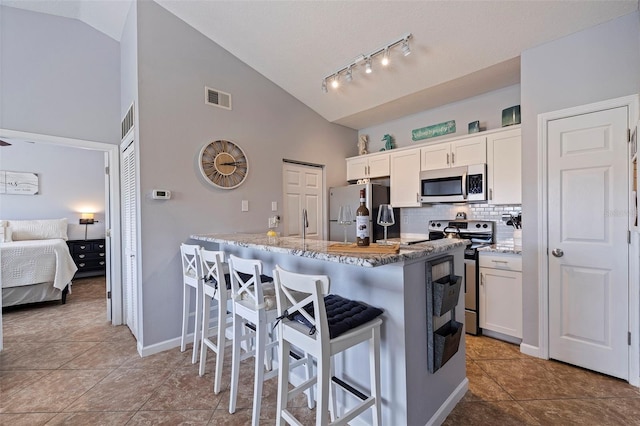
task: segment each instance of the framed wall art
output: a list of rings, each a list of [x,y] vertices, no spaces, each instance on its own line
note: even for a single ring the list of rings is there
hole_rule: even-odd
[[[0,171],[0,194],[17,195],[34,195],[38,194],[39,188],[39,179],[37,173],[23,172]]]

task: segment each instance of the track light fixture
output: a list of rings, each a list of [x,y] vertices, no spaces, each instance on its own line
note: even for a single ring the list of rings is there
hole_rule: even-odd
[[[409,41],[412,37],[411,33],[404,34],[404,36],[365,55],[360,55],[350,63],[325,77],[322,82],[322,89],[323,93],[328,93],[327,81],[330,81],[333,89],[338,88],[340,76],[343,75],[346,82],[351,82],[353,78],[353,70],[360,66],[364,65],[365,72],[368,74],[372,73],[372,58],[382,55],[381,64],[386,67],[390,61],[390,54],[392,49],[397,46],[401,46],[402,56],[408,56],[411,52],[409,45]]]

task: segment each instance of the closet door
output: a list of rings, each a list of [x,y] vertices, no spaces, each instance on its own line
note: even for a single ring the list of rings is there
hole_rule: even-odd
[[[125,312],[125,321],[133,334],[138,340],[138,301],[137,262],[136,254],[137,252],[137,220],[136,171],[136,158],[135,153],[134,144],[132,141],[124,150],[122,154],[122,172],[121,176],[123,201],[122,206],[123,216],[122,220],[123,234],[123,263],[124,267],[123,280],[123,293]]]

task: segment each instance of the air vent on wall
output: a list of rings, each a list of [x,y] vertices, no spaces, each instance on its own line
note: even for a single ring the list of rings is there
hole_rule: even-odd
[[[211,105],[223,108],[230,110],[232,109],[231,96],[230,94],[214,89],[205,86],[205,104]]]
[[[124,138],[133,127],[134,125],[134,105],[132,104],[121,123],[121,139],[125,139]]]

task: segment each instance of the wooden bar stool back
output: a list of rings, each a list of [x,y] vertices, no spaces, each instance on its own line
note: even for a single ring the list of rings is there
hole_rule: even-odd
[[[382,323],[381,318],[376,318],[349,330],[331,339],[324,295],[328,294],[330,286],[329,276],[321,275],[308,275],[290,272],[276,266],[274,273],[278,311],[281,320],[278,325],[279,351],[279,359],[283,360],[280,366],[278,385],[276,424],[281,426],[285,421],[289,424],[301,424],[287,408],[288,402],[299,393],[317,383],[316,418],[316,426],[335,425],[343,425],[368,409],[373,407],[373,425],[379,425],[381,416],[380,381],[380,327]],[[369,341],[369,352],[371,396],[367,396],[338,379],[333,378],[332,356],[360,343]],[[291,345],[301,349],[316,359],[317,376],[307,380],[292,390],[288,389],[289,377],[288,358],[281,355],[290,350]],[[358,398],[360,402],[336,420],[335,397],[331,385],[339,386]],[[329,422],[329,399],[332,399],[331,412],[332,423]]]
[[[193,331],[193,343],[192,362],[194,365],[197,361],[200,338],[201,338],[201,309],[202,287],[202,270],[199,255],[200,246],[196,245],[181,244],[180,250],[181,254],[182,273],[183,281],[183,312],[180,350],[184,352],[186,348],[189,325],[192,308],[191,304],[192,294],[195,290],[195,308],[193,309],[195,317]]]
[[[277,319],[277,314],[274,285],[270,277],[262,275],[263,265],[260,260],[244,259],[230,254],[229,259],[229,268],[231,280],[231,295],[233,310],[233,343],[231,389],[230,395],[229,412],[234,414],[236,407],[240,360],[255,356],[254,390],[253,401],[252,425],[259,425],[263,382],[277,375],[277,369],[273,369],[272,362],[272,351],[278,344],[278,340],[273,338],[272,325]],[[302,356],[295,356],[288,351],[286,358],[288,368],[294,368],[303,364],[307,366],[306,376],[311,376],[311,362],[309,358]],[[241,342],[247,342],[247,351],[241,355]],[[308,406],[313,408],[313,395],[308,393]],[[253,332],[242,333],[243,329],[253,329]],[[254,344],[251,349],[248,345],[252,340]],[[295,358],[294,362],[289,361],[290,356]]]
[[[204,376],[208,349],[212,350],[216,355],[216,363],[213,384],[214,394],[220,393],[225,349],[227,343],[225,336],[227,327],[233,318],[227,309],[229,286],[227,279],[229,277],[228,264],[224,262],[225,255],[223,251],[211,251],[200,247],[199,254],[203,276],[203,290],[202,307],[201,346],[199,370],[199,375]],[[210,323],[212,310],[215,314],[212,328]]]

